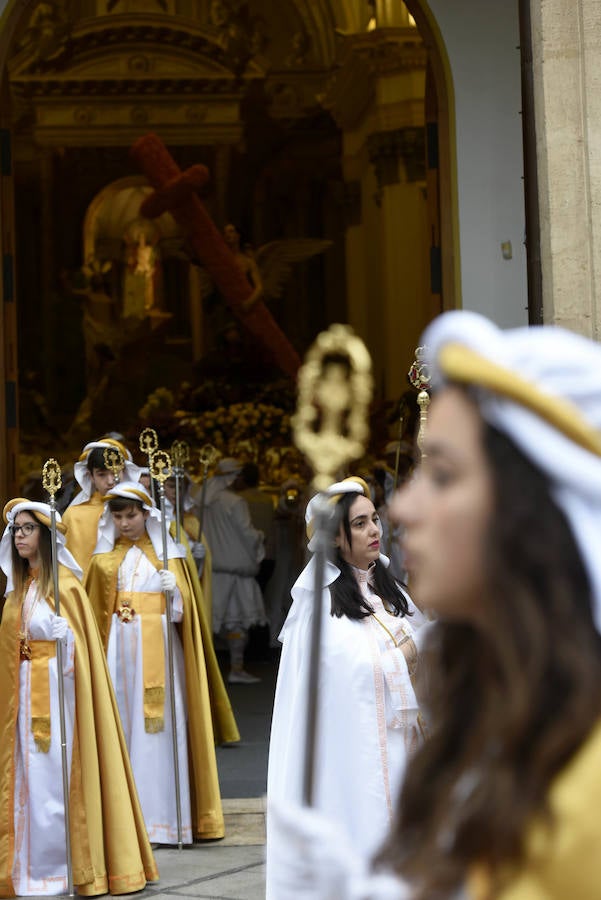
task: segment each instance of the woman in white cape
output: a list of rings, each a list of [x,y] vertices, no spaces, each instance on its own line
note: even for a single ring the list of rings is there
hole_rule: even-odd
[[[353,476],[331,486],[328,492],[341,518],[331,559],[326,564],[322,595],[323,615],[319,693],[318,738],[315,771],[315,805],[319,810],[343,824],[356,847],[369,855],[376,850],[391,825],[394,805],[408,758],[422,740],[421,720],[413,685],[418,657],[415,635],[425,620],[401,586],[387,573],[388,560],[380,554],[381,526],[364,480]],[[283,646],[274,706],[269,756],[268,801],[281,808],[301,801],[301,794],[310,638],[314,591],[314,562],[312,558],[292,589],[293,604],[280,635]],[[268,814],[267,847],[267,900],[279,900],[280,830]],[[308,504],[306,515],[308,536],[313,536],[314,501]]]

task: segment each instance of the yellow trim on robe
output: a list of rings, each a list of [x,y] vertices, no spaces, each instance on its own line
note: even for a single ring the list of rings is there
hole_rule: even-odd
[[[202,603],[206,620],[208,623],[212,623],[212,557],[209,545],[203,532],[202,539],[202,543],[205,549],[205,555],[202,575],[200,582],[202,589]],[[186,512],[184,516],[183,524],[185,533],[184,536],[187,540],[199,541],[199,521],[197,516],[190,512]],[[176,531],[175,526],[175,522],[171,521],[170,532],[174,540]],[[187,551],[190,549],[186,544]],[[197,568],[195,564],[193,568]],[[188,555],[188,562],[190,558]]]
[[[186,534],[181,531],[182,543],[186,550],[188,571],[196,603],[205,657],[215,741],[219,744],[236,742],[240,740],[240,736],[231,705],[215,653],[211,625],[211,614],[207,612],[207,605],[203,600],[206,580],[210,586],[211,568],[210,551],[203,540],[207,553],[204,563],[202,584],[198,577],[196,564],[191,552]],[[194,516],[188,516],[196,526],[196,534],[198,534],[198,519]],[[184,520],[185,529],[190,535],[195,533],[188,529],[187,516]],[[170,528],[172,536],[175,540],[175,523],[172,522]]]
[[[183,559],[170,559],[168,568],[175,576],[183,601],[183,619],[177,626],[180,631],[184,654],[187,701],[190,787],[193,834],[200,839],[222,838],[225,834],[222,806],[218,778],[206,661],[197,608],[187,565]],[[112,614],[115,607],[119,564],[131,544],[118,539],[113,550],[93,556],[86,580],[86,587],[100,631],[103,644],[107,649]],[[146,534],[136,543],[158,570],[164,567],[156,555],[150,538]]]
[[[70,790],[71,833],[74,883],[80,895],[89,896],[110,892],[114,894],[134,892],[143,889],[148,881],[158,880],[158,873],[148,839],[131,769],[106,661],[88,599],[79,582],[69,570],[59,566],[61,614],[67,619],[75,637],[75,689],[77,712],[73,743]],[[0,792],[0,897],[13,897],[12,872],[14,857],[14,744],[17,727],[20,664],[18,632],[20,628],[22,600],[11,594],[7,599],[0,628]]]
[[[85,576],[97,542],[98,523],[104,508],[104,502],[100,493],[94,492],[89,500],[80,504],[68,506],[61,519],[67,528],[66,539],[66,545],[82,569]]]
[[[448,343],[439,350],[439,364],[441,369],[450,380],[478,386],[500,395],[530,410],[573,441],[593,454],[601,456],[601,434],[584,417],[578,407],[565,398],[550,394],[517,373],[496,363],[468,347],[457,343]]]
[[[56,656],[56,641],[36,640],[30,640],[29,645],[30,651],[31,729],[34,740],[40,752],[49,753],[51,742],[50,688],[49,661]]]
[[[586,741],[552,783],[549,796],[549,806],[554,818],[551,829],[541,820],[530,827],[526,840],[527,853],[525,863],[501,891],[493,895],[490,889],[490,883],[483,868],[475,867],[468,880],[468,896],[474,900],[509,900],[599,900],[601,891],[601,722],[594,727]]]

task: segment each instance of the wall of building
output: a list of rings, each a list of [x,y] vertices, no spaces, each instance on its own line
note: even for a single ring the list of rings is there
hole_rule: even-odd
[[[541,256],[543,275],[543,308],[545,321],[562,325],[596,339],[601,338],[601,312],[598,301],[601,273],[601,10],[597,0],[531,0],[533,59],[541,231]]]
[[[442,37],[451,69],[455,111],[456,162],[460,252],[461,301],[463,307],[481,312],[503,326],[513,326],[527,323],[526,257],[524,243],[524,209],[518,2],[514,0],[499,3],[494,0],[430,0],[419,3],[434,19]],[[501,244],[511,242],[512,258],[504,260]]]

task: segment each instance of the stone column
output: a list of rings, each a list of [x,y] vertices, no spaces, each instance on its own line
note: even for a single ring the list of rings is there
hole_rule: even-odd
[[[380,220],[381,311],[382,319],[383,357],[386,361],[384,375],[386,396],[398,396],[406,386],[406,374],[412,361],[415,348],[422,330],[429,318],[429,282],[427,232],[427,208],[425,192],[425,133],[423,128],[407,127],[373,134],[368,138],[367,147],[377,180]]]
[[[425,188],[425,80],[427,52],[416,29],[408,26],[408,13],[400,3],[384,0],[376,5],[377,29],[348,37],[341,64],[321,100],[341,128],[343,136],[343,172],[347,187],[347,217],[346,248],[348,321],[366,341],[374,360],[377,393],[397,398],[406,385],[406,373],[414,357],[415,341],[431,315],[429,276],[429,240]],[[407,21],[397,19],[401,12]]]
[[[601,318],[599,294],[601,283],[601,7],[597,0],[531,0],[534,89],[541,232],[541,249],[544,319],[597,339],[601,338]]]

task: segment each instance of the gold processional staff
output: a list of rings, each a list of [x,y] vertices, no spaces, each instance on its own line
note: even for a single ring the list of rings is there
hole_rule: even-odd
[[[151,467],[151,459],[154,452],[158,450],[158,438],[157,433],[153,428],[147,427],[140,433],[139,440],[139,447],[142,452],[146,454],[148,461],[149,471]],[[151,494],[153,502],[156,504],[154,481],[151,474]]]
[[[198,517],[199,521],[199,536],[198,540],[202,542],[205,501],[207,478],[207,474],[210,467],[214,465],[220,455],[218,450],[212,444],[206,444],[199,450],[199,458],[202,469],[202,475],[200,504]]]
[[[174,776],[177,822],[178,850],[183,848],[179,754],[177,736],[176,705],[174,677],[174,658],[171,611],[172,591],[165,591],[166,607],[167,641],[167,650],[169,673],[169,688],[172,732]],[[161,525],[163,560],[163,568],[168,570],[167,527],[165,508],[164,483],[172,473],[172,466],[169,454],[157,449],[151,455],[149,459],[150,477],[158,483],[161,515]]]
[[[428,390],[430,386],[431,376],[428,365],[425,360],[426,347],[421,346],[416,348],[415,353],[415,359],[408,373],[409,380],[413,386],[418,392],[417,401],[420,412],[419,428],[417,438],[417,446],[420,453],[420,459],[424,460],[425,456],[423,449],[428,409],[430,401]]]
[[[336,529],[335,510],[324,492],[349,462],[363,455],[369,434],[368,413],[373,387],[370,356],[365,345],[349,326],[336,324],[319,335],[307,354],[298,376],[298,405],[292,421],[296,446],[308,459],[314,472],[312,484],[319,493],[315,501],[315,574],[307,707],[303,780],[303,802],[310,807],[313,797],[318,703],[323,578],[326,559]]]
[[[72,856],[70,826],[69,785],[69,773],[68,769],[63,662],[63,646],[60,640],[56,640],[56,655],[58,682],[61,753],[66,850],[68,895],[74,897]],[[42,471],[42,486],[49,496],[51,527],[51,554],[55,611],[56,616],[60,616],[60,607],[56,510],[55,495],[60,490],[62,483],[62,477],[60,465],[55,459],[48,459],[44,465]]]
[[[185,474],[185,466],[190,457],[190,449],[188,443],[182,440],[177,440],[173,442],[171,449],[171,458],[173,462],[173,474],[175,477],[175,508],[176,530],[176,541],[179,545],[181,541],[181,527],[182,517],[181,503],[183,495],[182,484]]]

